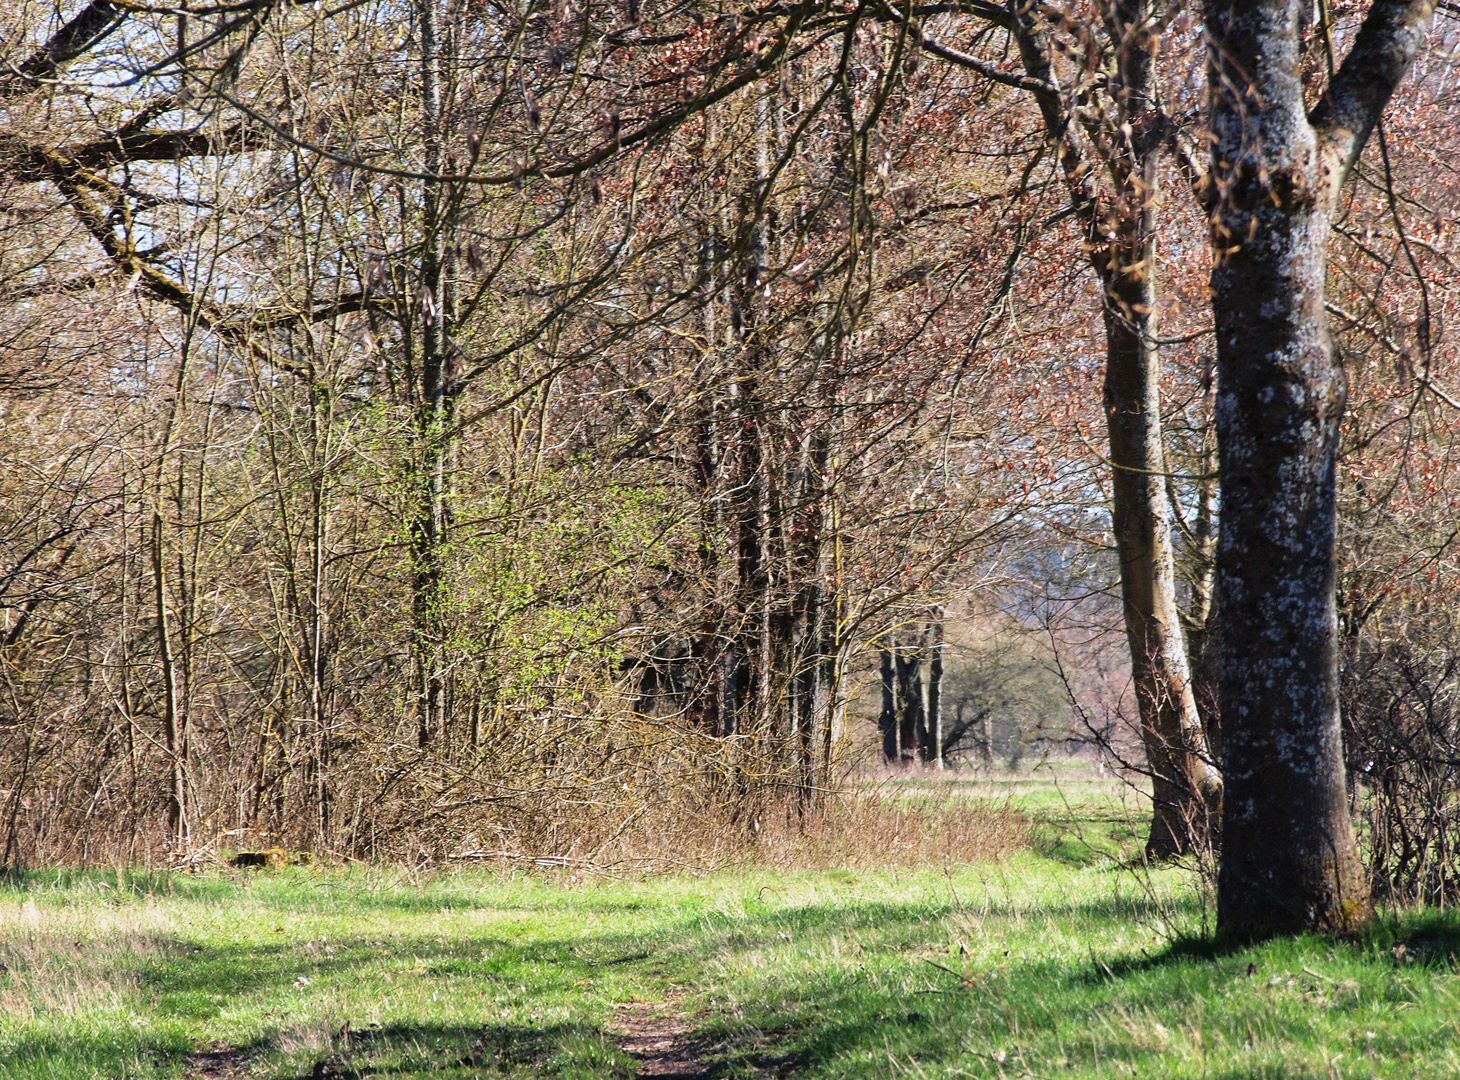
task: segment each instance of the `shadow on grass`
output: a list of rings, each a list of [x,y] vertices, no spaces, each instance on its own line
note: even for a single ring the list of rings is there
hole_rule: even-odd
[[[1358,940],[1376,952],[1387,953],[1397,966],[1443,967],[1450,968],[1460,967],[1460,910],[1389,914],[1378,920],[1363,932]]]
[[[566,1066],[596,1066],[595,1075],[628,1077],[631,1073],[627,1058],[617,1053],[612,1039],[599,1028],[580,1023],[560,1023],[537,1026],[516,1024],[446,1025],[399,1023],[352,1032],[333,1052],[316,1056],[299,1078],[333,1077],[342,1080],[372,1076],[431,1076],[445,1079],[456,1076],[515,1075],[559,1072]]]
[[[901,963],[867,975],[851,971],[803,987],[768,977],[738,991],[741,1000],[774,1003],[756,1010],[745,1025],[721,1020],[722,1056],[731,1063],[779,1075],[802,1070],[823,1076],[865,1070],[864,1061],[883,1060],[895,1071],[914,1072],[913,1063],[965,1064],[980,1056],[992,1076],[1021,1037],[1068,1061],[1067,1067],[1100,1070],[1100,1056],[1081,1040],[1099,1016],[1113,1020],[1112,1030],[1161,1028],[1152,1018],[1182,1017],[1185,1001],[1194,1016],[1235,995],[1249,1003],[1233,1007],[1226,1022],[1234,1033],[1268,1009],[1304,1009],[1304,1003],[1342,991],[1371,1003],[1389,968],[1460,967],[1460,913],[1402,913],[1344,941],[1312,934],[1240,947],[1209,938],[1188,937],[1144,950],[1138,942],[1121,945],[1120,957],[1042,957],[1037,953],[975,970],[956,959],[928,959],[924,981]],[[1332,1076],[1294,1060],[1275,1073],[1216,1063],[1202,1076],[1229,1078],[1280,1075],[1289,1080]],[[1143,1075],[1160,1075],[1159,1055],[1133,1034],[1121,1065]],[[1095,918],[1104,904],[1071,905],[1086,918]],[[1367,1013],[1354,1013],[1355,1031],[1378,1023]]]
[[[1179,964],[1200,963],[1219,965],[1229,964],[1231,974],[1260,975],[1257,959],[1245,959],[1277,949],[1282,960],[1293,961],[1307,954],[1327,954],[1336,947],[1354,949],[1367,958],[1392,962],[1395,967],[1460,968],[1460,911],[1394,912],[1377,919],[1354,935],[1341,937],[1307,934],[1252,943],[1230,942],[1216,937],[1179,937],[1157,952],[1105,962],[1092,957],[1096,970],[1091,977],[1094,982],[1125,978]]]
[[[305,1052],[281,1047],[277,1036],[267,1034],[250,1043],[200,1052],[167,1039],[136,1038],[121,1046],[112,1038],[95,1045],[83,1038],[33,1037],[19,1040],[7,1049],[7,1063],[13,1067],[59,1061],[78,1075],[134,1075],[131,1063],[151,1062],[165,1072],[179,1071],[183,1077],[245,1077],[271,1058],[279,1076],[313,1080],[384,1076],[429,1076],[446,1080],[462,1077],[539,1075],[586,1067],[596,1076],[628,1078],[633,1069],[607,1033],[587,1024],[396,1024],[341,1033],[330,1047]]]
[[[131,869],[121,872],[107,870],[68,868],[41,870],[0,868],[0,895],[15,893],[43,904],[48,900],[63,905],[76,904],[78,898],[111,897],[133,899],[156,897],[172,897],[200,902],[222,902],[236,898],[239,892],[239,881],[227,878],[198,877],[172,872]]]
[[[747,950],[776,945],[791,935],[806,945],[881,928],[904,926],[921,935],[928,919],[956,915],[977,905],[948,903],[937,905],[865,901],[777,908],[737,916],[700,912],[664,922],[654,933],[628,930],[514,942],[495,936],[394,936],[384,941],[338,939],[326,948],[312,942],[199,944],[174,935],[161,942],[161,953],[137,958],[135,972],[140,990],[153,996],[153,1009],[162,1016],[201,1017],[217,1014],[218,1001],[246,994],[291,994],[302,977],[314,983],[342,983],[383,968],[395,971],[408,958],[414,973],[424,977],[475,979],[491,983],[532,981],[536,988],[574,983],[612,968],[632,977],[657,978],[669,968],[694,968],[736,949]],[[1039,915],[1089,924],[1160,917],[1169,909],[1140,897],[1104,897],[1080,902],[1041,905]],[[1180,955],[1195,956],[1205,946],[1190,942],[1149,960],[1120,961],[1122,970],[1130,971]],[[1002,905],[994,903],[988,911],[997,916]]]

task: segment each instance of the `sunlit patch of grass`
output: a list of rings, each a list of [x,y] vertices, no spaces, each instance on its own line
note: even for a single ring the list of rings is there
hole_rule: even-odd
[[[865,884],[856,904],[812,904],[816,918],[790,904],[754,943],[731,935],[705,970],[706,995],[718,1002],[711,1028],[732,1075],[783,1073],[822,1077],[918,1075],[1121,1077],[1452,1077],[1460,1074],[1460,1037],[1456,1028],[1460,918],[1432,913],[1392,919],[1356,942],[1304,937],[1235,951],[1221,951],[1197,935],[1203,919],[1198,893],[1178,870],[1140,877],[1129,871],[1088,869],[1028,855],[984,872]]]
[[[466,875],[413,885],[392,875],[293,872],[229,880],[157,882],[143,895],[97,877],[63,881],[33,876],[0,893],[0,1001],[0,1077],[178,1075],[189,1051],[208,1046],[243,1047],[262,1074],[296,1075],[342,1054],[359,1067],[430,1072],[533,1068],[569,1075],[612,1075],[630,1066],[603,1029],[614,1001],[662,993],[660,975],[646,960],[615,965],[624,954],[652,955],[640,944],[662,911],[621,910],[599,890],[572,890],[549,884]]]

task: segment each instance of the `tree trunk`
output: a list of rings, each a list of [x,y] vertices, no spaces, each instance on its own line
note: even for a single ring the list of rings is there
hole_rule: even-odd
[[[916,639],[905,640],[895,649],[898,695],[901,712],[899,731],[899,761],[904,766],[911,766],[916,762],[919,735],[924,723],[924,690],[921,675],[921,655]]]
[[[1072,205],[1085,225],[1091,262],[1103,285],[1107,352],[1104,396],[1112,464],[1112,522],[1120,565],[1123,607],[1142,737],[1154,787],[1153,820],[1146,851],[1157,858],[1181,853],[1206,832],[1208,819],[1221,803],[1221,781],[1207,753],[1191,688],[1175,593],[1160,416],[1155,237],[1158,156],[1166,130],[1152,97],[1159,17],[1149,0],[1118,0],[1109,7],[1104,30],[1115,52],[1116,71],[1107,83],[1114,123],[1110,141],[1080,144],[1075,136],[1084,122],[1071,116],[1061,95],[1051,88],[1033,93],[1049,137],[1058,142]],[[1041,13],[1033,5],[1019,10],[1010,23],[1027,73],[1052,88],[1057,85]],[[1112,176],[1118,190],[1102,201],[1096,177]]]
[[[1198,483],[1195,521],[1186,539],[1190,603],[1183,617],[1194,696],[1212,760],[1222,762],[1220,712],[1218,706],[1220,615],[1215,600],[1216,488],[1215,467],[1215,444],[1209,445],[1205,435],[1200,463],[1201,477]],[[1181,512],[1174,504],[1172,514]],[[1171,502],[1175,502],[1174,492],[1170,492]]]
[[[1218,553],[1218,601],[1224,624],[1220,704],[1229,788],[1219,891],[1219,927],[1229,935],[1247,939],[1317,927],[1347,931],[1371,912],[1348,813],[1339,724],[1334,584],[1335,462],[1346,381],[1331,353],[1323,309],[1324,251],[1330,223],[1327,210],[1311,207],[1256,209],[1257,232],[1213,272],[1219,360],[1218,424],[1223,495]]]
[[[924,763],[940,771],[944,767],[942,719],[942,684],[944,672],[943,654],[944,640],[943,608],[934,607],[928,627],[928,646],[929,652],[927,690],[926,726],[927,736],[925,746]]]
[[[769,578],[766,510],[764,445],[760,409],[752,381],[748,379],[734,388],[738,427],[735,479],[730,508],[735,530],[736,578],[733,618],[733,650],[736,660],[734,720],[735,729],[762,739],[767,737],[769,616]]]
[[[310,392],[311,459],[310,554],[309,604],[306,625],[307,638],[304,652],[308,665],[310,719],[313,727],[312,761],[317,842],[322,849],[328,842],[330,830],[330,753],[327,674],[328,670],[328,589],[329,465],[332,425],[332,394],[322,393],[317,380]]]
[[[1220,763],[1224,760],[1219,695],[1221,640],[1221,621],[1220,610],[1215,602],[1215,567],[1213,558],[1213,572],[1212,576],[1213,596],[1200,629],[1188,634],[1188,656],[1191,669],[1193,690],[1210,754],[1213,760]]]
[[[729,692],[726,621],[727,617],[724,546],[726,534],[725,455],[722,443],[722,407],[719,393],[710,389],[700,406],[700,415],[695,426],[696,448],[693,473],[699,496],[698,563],[702,609],[696,633],[691,637],[693,695],[687,710],[691,724],[721,739],[734,733],[733,711],[727,698]],[[703,304],[704,338],[709,345],[702,373],[704,384],[713,387],[720,376],[716,364],[716,303]],[[707,238],[700,240],[700,270],[707,280],[714,280],[713,242]]]
[[[1318,107],[1307,117],[1299,64],[1299,5],[1277,0],[1242,0],[1207,7],[1213,143],[1208,192],[1217,262],[1211,278],[1218,356],[1217,426],[1222,497],[1218,545],[1217,600],[1222,622],[1220,708],[1227,786],[1218,892],[1218,932],[1239,941],[1313,929],[1347,932],[1371,917],[1372,909],[1348,812],[1339,719],[1335,594],[1335,468],[1346,383],[1329,338],[1324,301],[1326,245],[1338,192],[1394,89],[1417,54],[1433,11],[1432,0],[1374,3]]]
[[[899,762],[897,688],[894,647],[884,647],[880,652],[881,698],[882,705],[879,720],[879,726],[882,736],[882,752],[884,763],[891,765]]]
[[[1112,463],[1112,522],[1120,564],[1123,608],[1142,737],[1153,786],[1153,820],[1145,851],[1156,859],[1178,855],[1206,841],[1222,802],[1222,782],[1208,753],[1193,692],[1177,602],[1161,417],[1156,228],[1159,140],[1151,100],[1155,50],[1135,36],[1154,16],[1149,0],[1117,0],[1111,37],[1118,42],[1118,87],[1112,88],[1124,130],[1134,133],[1113,160],[1123,206],[1109,247],[1094,253],[1103,281],[1107,356],[1104,395]]]
[[[163,519],[159,512],[153,511],[151,547],[157,638],[163,685],[163,732],[169,767],[167,814],[168,835],[181,849],[188,847],[188,730],[186,704],[179,687],[178,672],[168,612],[168,593],[162,535]]]
[[[190,762],[188,682],[179,678],[179,667],[170,619],[170,586],[168,581],[162,508],[165,473],[176,434],[185,416],[190,354],[185,348],[178,366],[173,391],[173,401],[159,441],[156,474],[153,480],[150,546],[158,653],[163,685],[163,732],[169,767],[167,814],[168,836],[181,851],[190,848],[189,766]]]
[[[816,713],[822,718],[820,756],[820,773],[823,783],[829,787],[832,783],[835,754],[844,729],[844,717],[847,694],[843,683],[844,652],[839,615],[840,594],[834,584],[832,594],[825,603],[822,633],[821,660],[823,671],[819,681],[820,692]],[[834,572],[831,579],[836,583],[836,576]]]
[[[792,719],[796,730],[803,805],[811,805],[818,797],[817,745],[823,722],[829,729],[832,689],[828,684],[835,671],[826,652],[830,595],[825,585],[832,575],[827,540],[829,520],[824,480],[828,459],[827,440],[819,434],[803,436],[802,460],[797,464],[801,487],[793,499],[800,507],[786,543],[798,545],[789,569],[800,595],[796,607],[797,623],[791,650],[791,678],[795,707]]]
[[[420,396],[417,404],[416,433],[419,449],[416,499],[410,529],[413,560],[413,625],[415,640],[415,703],[418,746],[425,748],[443,732],[445,579],[444,554],[447,517],[446,475],[454,400],[447,329],[446,263],[447,193],[439,183],[427,179],[423,190],[420,280],[415,293],[419,320]],[[426,173],[438,174],[442,163],[443,125],[437,0],[419,0],[422,95],[422,133]]]
[[[802,806],[807,807],[816,801],[817,781],[816,734],[819,729],[819,721],[829,700],[822,683],[826,668],[821,651],[824,635],[824,598],[820,584],[813,583],[804,587],[803,604],[799,618],[800,628],[792,655],[793,722],[796,735],[796,752]]]
[[[1104,392],[1112,467],[1112,524],[1119,559],[1124,618],[1131,659],[1133,683],[1147,763],[1153,781],[1153,818],[1146,849],[1149,857],[1164,858],[1184,853],[1203,841],[1221,808],[1222,783],[1208,754],[1193,691],[1178,611],[1160,414],[1159,361],[1156,333],[1153,232],[1140,228],[1133,250],[1122,253],[1122,263],[1108,273],[1105,319],[1107,358]]]

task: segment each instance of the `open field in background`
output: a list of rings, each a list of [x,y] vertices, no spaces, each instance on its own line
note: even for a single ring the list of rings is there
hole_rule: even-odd
[[[1032,768],[1010,771],[1000,768],[910,774],[894,772],[880,776],[874,783],[880,793],[897,796],[909,804],[940,805],[963,802],[993,807],[1008,807],[1018,812],[1029,824],[1028,845],[1067,862],[1084,863],[1106,858],[1122,862],[1140,857],[1149,820],[1148,785],[1141,777],[1124,777],[1083,757],[1056,757],[1043,760]]]
[[[1190,874],[1172,868],[1148,875],[1107,856],[1140,830],[1137,806],[1128,815],[1111,787],[993,777],[963,785],[908,781],[901,792],[1011,801],[1031,815],[1031,847],[991,862],[794,871],[742,868],[639,879],[580,873],[447,872],[425,875],[361,868],[186,875],[38,872],[11,879],[0,893],[0,1077],[526,1077],[632,1077],[639,1066],[621,1047],[634,1017],[680,1018],[693,1056],[715,1077],[892,1077],[896,1076],[1266,1078],[1452,1077],[1460,1074],[1460,919],[1448,913],[1392,913],[1363,941],[1302,939],[1220,954],[1197,940],[1208,917]]]

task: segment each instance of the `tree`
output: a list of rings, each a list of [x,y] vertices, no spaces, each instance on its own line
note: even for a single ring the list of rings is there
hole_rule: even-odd
[[[1218,890],[1218,930],[1229,939],[1246,940],[1309,929],[1348,931],[1370,918],[1372,908],[1349,816],[1340,732],[1337,623],[1335,605],[1335,461],[1347,387],[1331,342],[1324,299],[1328,241],[1338,196],[1392,94],[1420,50],[1434,7],[1432,0],[1375,0],[1340,68],[1333,72],[1327,6],[1320,27],[1331,70],[1327,86],[1310,111],[1302,76],[1303,6],[1286,0],[1240,0],[1206,4],[1212,143],[1206,189],[1216,261],[1211,280],[1217,344],[1217,421],[1222,502],[1219,529],[1217,599],[1222,621],[1222,666],[1219,692],[1227,789]]]
[[[1178,602],[1172,519],[1181,513],[1168,497],[1170,475],[1162,431],[1160,307],[1158,276],[1162,160],[1177,141],[1179,118],[1172,115],[1183,57],[1168,28],[1184,13],[1180,1],[1120,0],[1084,18],[1035,6],[970,4],[971,12],[1004,30],[1020,59],[1023,75],[942,44],[929,33],[918,30],[919,45],[939,58],[1031,95],[1049,150],[1057,161],[1078,233],[1071,235],[1099,283],[1105,351],[1103,402],[1109,450],[1110,511],[1134,694],[1154,800],[1146,851],[1157,859],[1180,854],[1204,842],[1222,801],[1222,780],[1209,751],[1197,704]]]

